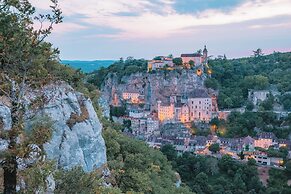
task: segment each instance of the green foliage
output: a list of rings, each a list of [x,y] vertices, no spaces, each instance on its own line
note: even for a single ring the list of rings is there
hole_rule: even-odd
[[[102,68],[92,73],[89,77],[88,82],[93,84],[97,86],[100,89],[105,80],[109,75],[113,76],[113,74],[117,76],[118,80],[120,81],[123,76],[129,75],[133,73],[142,72],[146,72],[147,70],[147,61],[143,59],[135,59],[131,57],[128,57],[125,61],[121,60],[106,68],[102,67]]]
[[[260,104],[260,106],[264,109],[262,110],[266,110],[269,111],[273,109],[274,100],[274,96],[273,95],[269,95],[267,99]]]
[[[246,108],[247,111],[252,111],[254,109],[254,105],[251,101],[247,101]]]
[[[171,144],[167,144],[163,146],[162,145],[161,149],[160,149],[163,154],[166,155],[167,159],[170,161],[174,161],[177,157],[177,151],[176,151],[174,146]]]
[[[174,64],[178,66],[182,66],[183,64],[182,58],[178,57],[179,58],[174,58],[173,61]]]
[[[284,92],[291,91],[291,86],[290,82],[291,78],[291,53],[275,53],[265,56],[244,58],[238,59],[226,60],[217,59],[209,61],[209,65],[213,71],[212,78],[218,81],[220,90],[219,94],[218,101],[219,108],[235,108],[240,107],[246,104],[247,100],[248,90],[251,89],[268,89],[270,84],[277,87],[280,92]],[[285,103],[288,111],[289,104],[291,104],[287,97],[280,101]]]
[[[47,188],[47,183],[46,181],[49,176],[53,175],[53,172],[56,167],[55,163],[51,161],[46,161],[44,162],[38,161],[29,168],[24,169],[19,171],[19,178],[22,178],[25,183],[25,188],[21,188],[20,193],[28,193],[45,192]]]
[[[217,143],[213,143],[215,144],[211,144],[209,147],[209,150],[214,153],[217,153],[220,149],[220,145]]]
[[[286,122],[286,119],[282,119],[278,120],[276,117],[275,113],[271,112],[247,112],[243,113],[233,112],[229,115],[228,119],[225,124],[226,132],[223,136],[230,137],[244,137],[249,135],[254,137],[255,133],[254,128],[256,127],[261,129],[267,132],[274,132],[277,137],[280,138],[286,138],[291,131],[291,130],[288,126],[288,128],[283,128],[279,126],[283,125],[281,124]]]
[[[283,147],[278,150],[273,148],[274,147],[270,147],[269,149],[268,147],[267,153],[269,157],[279,157],[284,159],[285,161],[288,155],[288,150],[287,148],[283,148]]]
[[[85,173],[82,169],[81,167],[77,167],[73,169],[68,171],[64,170],[61,170],[55,174],[56,188],[55,193],[85,193],[83,194],[90,193],[94,193],[97,189],[100,184],[98,177],[95,173]]]
[[[115,107],[117,106],[110,106],[110,117],[114,116],[118,117],[123,116],[126,114],[126,110],[125,106]]]
[[[290,111],[291,109],[291,94],[287,93],[289,94],[285,94],[280,97],[280,101],[284,107],[284,109]]]
[[[218,81],[212,78],[207,78],[204,82],[205,87],[207,88],[211,88],[215,90],[217,90],[219,86],[218,82],[216,82]]]
[[[42,117],[39,116],[33,119],[32,120],[28,129],[26,129],[26,136],[29,137],[29,141],[26,143],[32,143],[37,145],[40,147],[42,147],[42,145],[50,140],[52,136],[53,130],[53,123],[50,118],[51,117],[46,116],[42,116]]]
[[[267,77],[260,75],[253,75],[251,76],[246,76],[243,81],[242,83],[245,88],[259,90],[263,90],[268,88],[269,86],[269,84],[268,77]]]
[[[264,189],[258,177],[257,171],[255,167],[247,165],[237,162],[229,156],[224,156],[220,159],[209,157],[200,156],[196,156],[186,153],[181,156],[176,158],[174,162],[172,161],[174,168],[178,171],[182,178],[182,181],[186,183],[195,193],[222,193],[220,194],[229,193],[247,193],[251,191],[258,193],[264,191]]]
[[[104,130],[103,135],[106,143],[107,151],[108,165],[111,170],[112,174],[115,178],[115,183],[123,192],[130,191],[149,193],[182,193],[180,192],[191,193],[185,188],[175,188],[175,174],[166,158],[160,151],[150,148],[144,143],[127,137],[109,127]]]
[[[285,166],[286,166],[286,167],[285,171],[289,178],[290,176],[291,178],[291,160],[287,162]]]
[[[251,166],[257,165],[256,164],[256,160],[252,158],[248,160],[247,164]]]
[[[195,61],[191,60],[190,59],[189,64],[192,68],[193,67],[195,63],[193,62]]]
[[[288,179],[290,179],[290,175],[288,178],[288,175],[282,170],[277,169],[273,168],[272,167],[269,171],[269,176],[267,192],[268,194],[271,193],[286,193],[286,194],[291,192],[291,188],[287,184]]]

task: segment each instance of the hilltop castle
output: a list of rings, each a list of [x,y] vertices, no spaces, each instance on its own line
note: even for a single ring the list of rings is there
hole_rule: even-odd
[[[196,68],[197,70],[196,75],[201,76],[204,72],[208,74],[209,76],[212,73],[208,65],[208,51],[205,45],[203,50],[204,51],[200,50],[195,53],[189,54],[183,54],[182,53],[180,57],[174,59],[173,56],[166,57],[164,56],[160,56],[156,57],[152,60],[148,60],[148,72],[164,69],[169,70],[185,68],[185,69]]]

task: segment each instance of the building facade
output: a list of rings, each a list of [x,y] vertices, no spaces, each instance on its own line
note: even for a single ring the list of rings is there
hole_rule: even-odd
[[[140,93],[136,92],[132,92],[126,91],[128,92],[123,92],[122,95],[123,100],[127,100],[131,102],[132,103],[139,103],[139,101]]]

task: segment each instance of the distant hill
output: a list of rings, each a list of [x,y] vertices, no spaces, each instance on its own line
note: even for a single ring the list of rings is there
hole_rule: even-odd
[[[108,67],[114,63],[116,61],[112,60],[102,60],[88,61],[70,60],[62,60],[61,63],[67,65],[68,65],[74,68],[75,69],[80,69],[85,73],[89,73],[99,69],[102,67]]]

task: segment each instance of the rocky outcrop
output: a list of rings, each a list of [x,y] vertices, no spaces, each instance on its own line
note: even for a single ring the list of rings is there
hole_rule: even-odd
[[[163,71],[158,71],[154,73],[138,73],[132,74],[128,76],[123,76],[120,80],[116,74],[109,74],[102,88],[102,97],[103,101],[109,102],[109,104],[113,104],[114,98],[116,96],[118,96],[119,103],[121,103],[122,92],[127,91],[136,91],[143,95],[147,104],[154,105],[156,104],[157,100],[163,100],[167,98],[172,95],[180,95],[186,92],[192,91],[198,88],[204,88],[203,84],[206,76],[199,76],[196,74],[196,70],[183,70]],[[103,105],[107,111],[108,108],[105,102],[100,105]]]
[[[104,141],[102,137],[102,126],[97,116],[93,106],[91,100],[75,90],[67,84],[63,82],[46,86],[40,90],[30,90],[25,94],[26,114],[25,123],[28,130],[31,123],[31,119],[36,116],[48,116],[51,120],[53,124],[53,132],[52,139],[47,143],[44,146],[48,159],[56,160],[60,168],[61,167],[67,169],[77,166],[82,166],[85,172],[89,172],[100,167],[106,163],[106,149]],[[0,118],[4,126],[4,130],[9,130],[11,123],[10,109],[5,104],[0,102]],[[5,142],[0,140],[0,149],[5,149]]]

